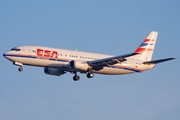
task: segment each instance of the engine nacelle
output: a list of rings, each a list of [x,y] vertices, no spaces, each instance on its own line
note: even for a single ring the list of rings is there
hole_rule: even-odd
[[[63,70],[56,68],[51,68],[45,67],[44,70],[45,73],[51,75],[59,76],[65,73]]]
[[[90,68],[89,64],[85,61],[76,60],[72,60],[69,65],[70,65],[71,68],[74,69],[82,71],[86,71]]]

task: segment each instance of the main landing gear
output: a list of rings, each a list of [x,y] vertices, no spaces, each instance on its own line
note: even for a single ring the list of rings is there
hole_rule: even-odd
[[[93,78],[94,76],[94,74],[92,73],[88,73],[87,76],[87,78]]]
[[[90,69],[87,74],[87,78],[93,78],[94,76],[94,75],[91,69]]]
[[[81,77],[77,75],[77,72],[74,72],[75,74],[73,78],[74,81],[78,81],[80,78]]]
[[[73,80],[76,81],[80,80],[80,76],[76,74],[78,73],[76,72],[73,73],[76,75],[73,76]],[[93,78],[94,76],[95,75],[91,72],[88,72],[87,74],[87,78]]]

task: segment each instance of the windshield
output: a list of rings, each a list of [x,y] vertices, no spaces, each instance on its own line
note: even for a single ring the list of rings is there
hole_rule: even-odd
[[[16,48],[12,48],[11,51],[21,51],[21,49],[14,47]]]

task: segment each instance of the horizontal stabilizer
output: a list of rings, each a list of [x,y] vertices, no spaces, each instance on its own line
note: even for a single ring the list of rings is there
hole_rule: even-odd
[[[167,58],[165,59],[156,60],[144,62],[142,63],[146,64],[156,64],[167,61],[175,59],[176,58]]]

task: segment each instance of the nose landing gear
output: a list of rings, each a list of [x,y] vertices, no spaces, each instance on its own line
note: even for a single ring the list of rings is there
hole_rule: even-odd
[[[24,71],[23,70],[22,66],[17,70],[20,72]]]
[[[13,62],[14,65],[19,66],[21,67],[19,68],[18,69],[19,72],[23,71],[23,67],[22,69],[23,64],[18,62]]]

